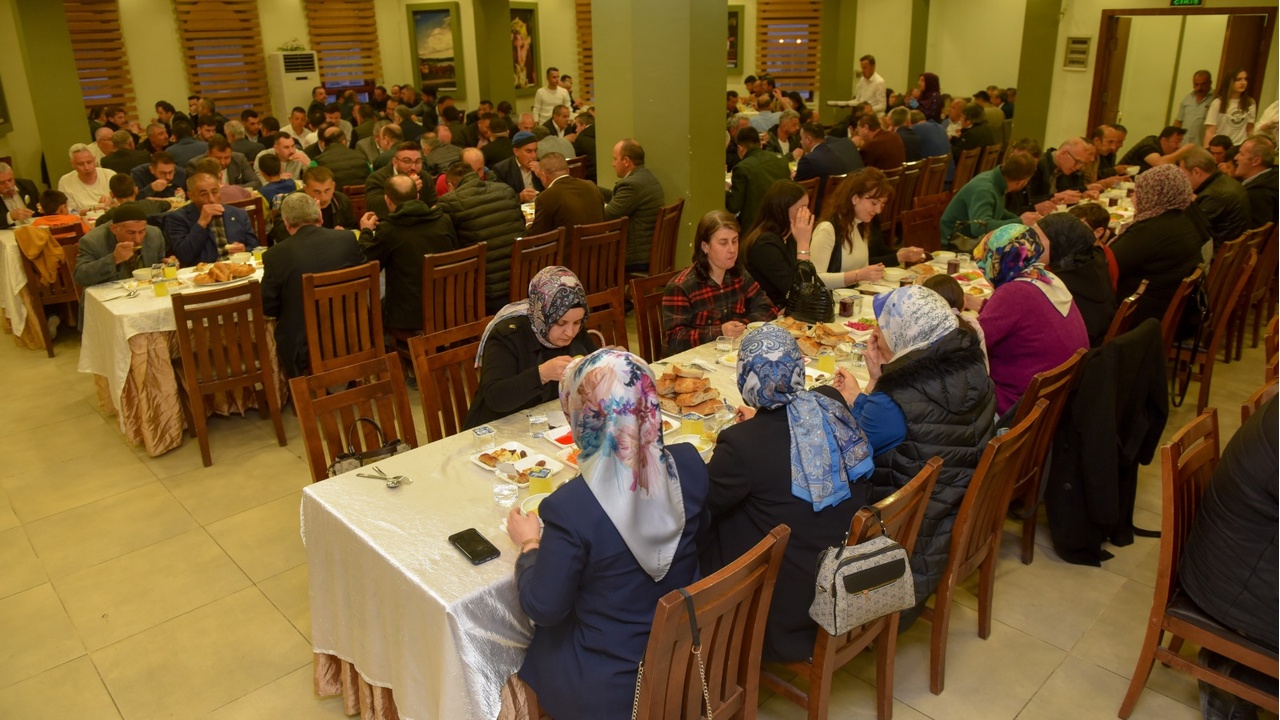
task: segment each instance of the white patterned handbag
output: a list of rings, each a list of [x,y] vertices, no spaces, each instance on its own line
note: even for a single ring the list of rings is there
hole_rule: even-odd
[[[842,545],[826,549],[819,558],[814,599],[809,611],[810,617],[830,635],[841,635],[878,618],[913,607],[916,603],[914,585],[907,550],[889,537],[877,513],[884,534],[854,546]]]

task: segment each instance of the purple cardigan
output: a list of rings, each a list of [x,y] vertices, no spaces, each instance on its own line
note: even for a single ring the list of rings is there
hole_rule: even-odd
[[[1089,347],[1087,331],[1082,317],[1074,302],[1068,315],[1063,317],[1044,293],[1030,282],[1010,281],[997,288],[982,310],[979,319],[986,340],[991,377],[996,388],[998,414],[1003,415],[1019,400],[1035,374],[1054,368],[1067,360],[1079,349]]]

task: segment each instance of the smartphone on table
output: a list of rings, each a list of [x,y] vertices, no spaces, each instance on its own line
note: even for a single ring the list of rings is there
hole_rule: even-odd
[[[500,550],[474,528],[470,528],[449,536],[448,540],[474,565],[479,565],[494,559],[500,556]]]

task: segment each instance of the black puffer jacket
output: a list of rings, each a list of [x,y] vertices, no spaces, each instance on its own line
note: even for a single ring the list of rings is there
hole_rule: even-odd
[[[480,242],[487,242],[485,291],[487,313],[494,313],[508,302],[511,252],[515,238],[523,234],[526,226],[518,197],[514,191],[504,183],[482,181],[478,175],[471,173],[463,177],[454,190],[440,197],[439,206],[451,219],[461,247],[468,247]]]
[[[908,354],[885,365],[874,391],[886,393],[900,408],[906,418],[907,432],[904,442],[874,458],[872,501],[879,501],[907,484],[935,454],[944,462],[927,508],[911,558],[918,607],[903,614],[902,623],[908,627],[940,581],[948,558],[952,526],[973,472],[995,430],[995,388],[986,371],[981,344],[976,334],[966,329],[957,329],[929,348]]]

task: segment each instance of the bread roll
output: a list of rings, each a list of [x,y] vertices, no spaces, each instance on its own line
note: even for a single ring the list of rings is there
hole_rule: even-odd
[[[709,385],[709,380],[706,378],[701,378],[681,377],[676,380],[674,385],[676,393],[680,394],[695,392],[706,389]]]
[[[719,392],[713,388],[707,388],[694,392],[680,394],[675,399],[677,404],[682,407],[687,407],[699,404],[707,400],[719,398]]]
[[[724,403],[720,398],[714,398],[702,402],[702,403],[684,408],[686,412],[691,412],[703,415],[711,415],[718,411]]]
[[[700,370],[674,363],[672,364],[672,370],[677,376],[687,378],[701,378],[705,377],[705,373]]]

